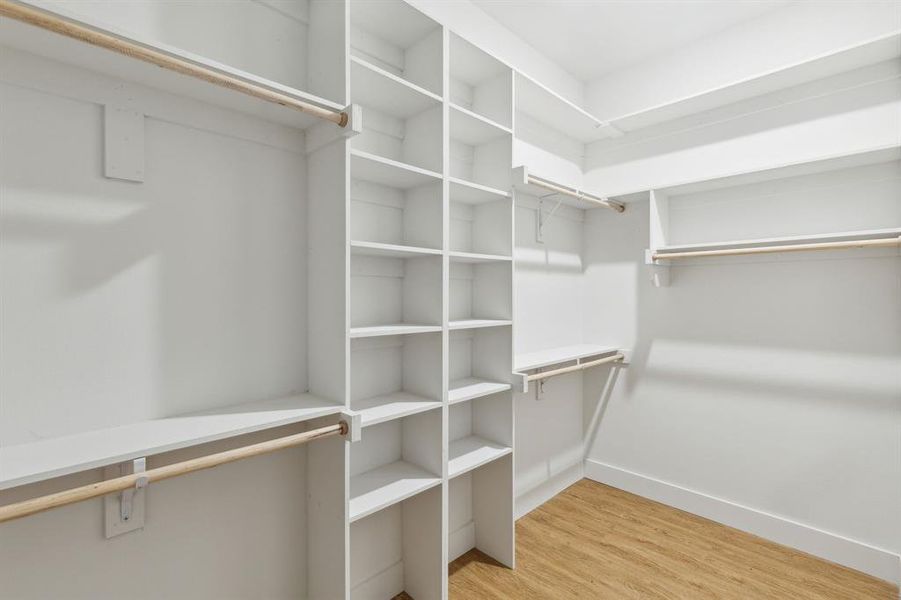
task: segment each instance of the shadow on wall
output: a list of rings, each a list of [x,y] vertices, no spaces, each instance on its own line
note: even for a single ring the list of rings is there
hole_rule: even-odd
[[[3,144],[17,149],[4,155],[0,223],[3,245],[3,443],[10,444],[305,390],[305,203],[301,200],[305,177],[301,157],[293,152],[145,118],[145,183],[131,183],[102,177],[102,112],[99,106],[4,84],[1,98],[11,117],[2,121]],[[75,402],[59,405],[60,393],[74,399],[92,396],[90,407]]]

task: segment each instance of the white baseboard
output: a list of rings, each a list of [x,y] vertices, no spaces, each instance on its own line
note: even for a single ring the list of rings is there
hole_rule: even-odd
[[[451,562],[471,549],[475,547],[475,525],[474,521],[469,521],[458,529],[449,533],[448,540],[448,561]]]
[[[896,584],[901,583],[901,557],[895,553],[728,501],[594,460],[586,460],[584,470],[586,478],[656,501],[793,548]]]
[[[392,598],[404,590],[403,561],[398,561],[397,563],[361,582],[352,588],[350,596],[352,600],[368,600],[374,598]]]
[[[581,463],[572,466],[557,474],[540,484],[517,496],[515,503],[515,516],[517,520],[551,499],[568,487],[574,484],[583,478],[583,466]]]

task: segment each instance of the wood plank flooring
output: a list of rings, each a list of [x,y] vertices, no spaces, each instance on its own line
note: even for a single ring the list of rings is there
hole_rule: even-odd
[[[722,525],[589,480],[582,480],[517,522],[517,569],[509,570],[474,549],[450,564],[449,592],[451,600],[617,599],[856,600],[898,600],[898,588],[882,581]]]

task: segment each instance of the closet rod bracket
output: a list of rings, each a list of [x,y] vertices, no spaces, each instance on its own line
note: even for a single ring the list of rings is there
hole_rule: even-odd
[[[104,497],[105,529],[105,537],[109,539],[144,527],[146,498],[146,488],[149,482],[148,477],[137,477],[134,482],[134,486],[123,490],[117,494],[110,494]],[[104,472],[106,479],[147,472],[146,458],[142,457],[105,468]]]

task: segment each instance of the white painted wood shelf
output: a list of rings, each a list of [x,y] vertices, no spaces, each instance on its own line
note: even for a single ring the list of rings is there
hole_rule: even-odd
[[[106,429],[90,431],[28,443],[0,447],[0,490],[91,469],[263,430],[341,413],[344,407],[310,394],[301,394],[282,398],[234,405],[201,412],[144,421]]]
[[[598,356],[618,352],[619,348],[595,344],[576,344],[526,353],[517,354],[515,358],[515,371],[520,372],[528,371],[548,366],[575,361],[589,357]]]
[[[404,258],[422,256],[442,256],[442,251],[438,249],[375,242],[359,241],[354,240],[350,242],[351,250],[352,254],[381,257],[400,258]]]
[[[611,137],[618,137],[622,134],[580,107],[530,77],[516,72],[516,110],[539,122],[543,123],[553,130],[564,134],[569,138],[583,143],[588,143]]]
[[[448,398],[448,403],[451,405],[502,392],[513,389],[511,383],[503,383],[475,377],[469,377],[460,379],[452,380],[449,385]]]
[[[351,57],[351,75],[354,85],[354,101],[365,107],[369,107],[399,118],[408,118],[440,104],[442,100],[439,96],[405,80],[358,57]]]
[[[351,149],[351,171],[353,178],[372,182],[401,189],[407,189],[424,185],[441,180],[442,176],[439,173],[356,149]]]
[[[351,409],[361,414],[361,425],[364,427],[442,407],[442,402],[406,392],[394,392],[394,393],[358,400],[351,403]]]
[[[449,329],[454,330],[477,329],[483,328],[500,327],[512,325],[512,320],[496,319],[463,319],[461,320],[451,320],[449,323]]]
[[[839,242],[884,239],[889,239],[901,237],[901,227],[897,228],[890,228],[792,236],[777,237],[690,244],[670,245],[658,247],[657,251],[661,253],[674,252],[750,248],[784,245],[798,245],[812,243]]]
[[[442,483],[442,478],[420,467],[404,461],[397,461],[354,476],[350,480],[350,492],[349,521],[354,522]]]
[[[449,255],[451,262],[470,264],[505,262],[511,262],[513,257],[509,256],[468,252],[450,251]]]
[[[486,440],[476,435],[473,435],[451,442],[449,449],[448,477],[453,478],[464,474],[495,460],[512,453],[512,448]]]
[[[512,130],[492,121],[465,108],[452,104],[450,104],[450,130],[452,138],[472,146],[477,146],[488,143],[504,136],[512,135]]]
[[[469,181],[456,177],[449,177],[450,191],[450,201],[476,205],[510,198],[512,194],[501,190]]]
[[[350,338],[359,338],[383,336],[406,335],[421,333],[442,332],[442,327],[438,325],[407,324],[400,323],[398,324],[391,324],[357,327],[351,327],[350,332]]]

